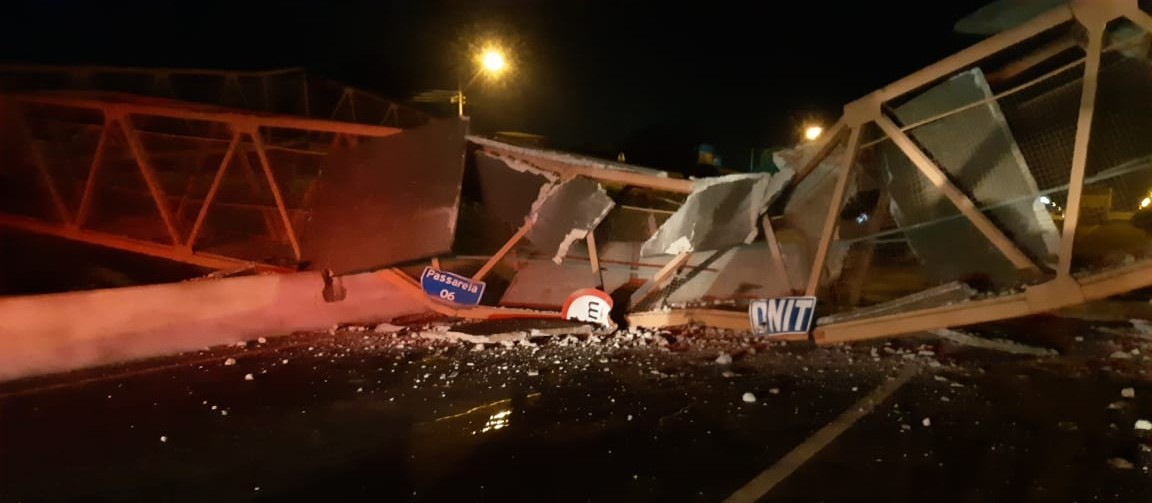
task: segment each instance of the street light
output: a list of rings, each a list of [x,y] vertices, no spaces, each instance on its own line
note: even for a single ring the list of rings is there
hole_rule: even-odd
[[[476,66],[475,71],[466,83],[459,79],[456,90],[431,90],[422,92],[412,97],[411,101],[429,103],[442,103],[446,101],[457,104],[459,117],[464,117],[464,106],[466,99],[464,93],[482,74],[491,79],[496,79],[509,72],[512,66],[505,52],[497,45],[491,43],[486,45],[479,51],[473,53],[473,62]]]
[[[458,116],[464,117],[464,104],[466,99],[463,93],[465,89],[472,85],[479,76],[483,74],[492,78],[496,78],[505,73],[508,69],[509,65],[503,51],[499,47],[488,45],[477,55],[476,60],[479,67],[467,84],[458,87],[456,95],[453,99],[458,105]]]
[[[818,125],[810,125],[805,128],[804,133],[804,138],[808,141],[813,141],[817,139],[821,136],[823,132],[823,128]]]
[[[481,57],[481,63],[484,70],[490,74],[496,75],[502,73],[507,64],[503,54],[498,50],[490,48],[483,53]]]

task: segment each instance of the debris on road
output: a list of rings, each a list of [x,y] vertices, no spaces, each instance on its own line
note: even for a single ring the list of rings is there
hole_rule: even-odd
[[[227,366],[231,366],[236,364],[236,360],[235,359],[230,357],[225,360],[224,365]]]
[[[1109,459],[1109,465],[1117,469],[1129,470],[1134,468],[1134,464],[1126,459],[1117,457]]]
[[[1059,354],[1056,350],[1025,345],[1012,341],[1001,339],[989,339],[950,329],[940,329],[929,332],[934,335],[962,345],[1016,354],[1035,356],[1053,356]]]
[[[720,353],[720,355],[715,359],[715,363],[719,365],[728,365],[732,363],[732,358],[730,354],[724,353]]]
[[[253,374],[249,373],[244,376],[244,380],[249,381],[255,380]]]
[[[1124,398],[1134,398],[1135,396],[1135,392],[1134,388],[1129,387],[1121,390],[1121,396]]]
[[[1152,431],[1152,421],[1142,419],[1136,421],[1134,427],[1136,430],[1147,431]]]
[[[748,403],[754,403],[758,400],[757,399],[753,393],[747,392],[743,394],[742,398],[743,402]]]
[[[380,323],[374,327],[373,332],[380,334],[387,334],[399,332],[405,329],[405,327],[395,325],[388,323]]]

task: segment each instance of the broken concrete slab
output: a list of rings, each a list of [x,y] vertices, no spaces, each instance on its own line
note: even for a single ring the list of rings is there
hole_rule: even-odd
[[[515,332],[503,334],[483,335],[475,335],[452,331],[421,331],[414,334],[416,337],[431,340],[462,342],[466,342],[474,344],[493,344],[507,342],[513,342],[527,340],[528,336],[528,332]]]
[[[1054,356],[1060,354],[1055,349],[1043,348],[1021,344],[1016,342],[1003,339],[989,339],[950,329],[940,329],[929,331],[934,335],[962,345],[1003,352],[1014,354],[1034,356]]]
[[[977,294],[976,290],[961,282],[952,282],[897,299],[863,308],[819,318],[816,324],[823,325],[845,322],[942,306],[971,299]]]
[[[615,204],[598,182],[582,177],[576,177],[552,187],[546,196],[537,202],[530,217],[532,224],[525,236],[536,248],[550,255],[553,262],[559,264],[567,254],[570,246],[576,241],[585,239],[592,230],[604,219]]]
[[[792,178],[794,171],[790,168],[782,168],[780,172],[770,175],[766,173],[742,174],[696,180],[692,192],[681,207],[658,229],[657,233],[646,241],[641,250],[641,256],[670,255],[707,250],[715,250],[732,246],[751,243],[760,232],[760,217]]]
[[[592,334],[594,330],[593,326],[583,323],[558,319],[507,319],[505,320],[493,320],[456,325],[447,330],[428,330],[417,333],[417,337],[434,340],[458,341],[476,344],[495,344],[527,341],[533,337],[543,337]]]
[[[787,295],[792,288],[789,278],[783,278],[773,274],[773,269],[767,265],[771,263],[771,256],[766,243],[758,242],[750,245],[733,248],[713,262],[707,269],[701,270],[696,274],[689,274],[689,279],[680,284],[667,299],[669,303],[685,303],[702,300],[733,299],[748,299]],[[706,252],[699,255],[722,252]]]
[[[456,227],[464,163],[465,144],[463,123],[455,120],[444,120],[382,138],[365,138],[355,147],[334,151],[325,158],[320,177],[316,181],[312,216],[301,234],[302,257],[315,270],[329,269],[336,275],[372,270],[403,262],[451,252]]]
[[[531,211],[549,192],[552,184],[558,180],[558,176],[553,173],[538,169],[520,160],[485,152],[475,152],[475,160],[482,203],[484,210],[513,228],[517,228],[524,224]]]
[[[559,308],[573,291],[583,288],[592,288],[597,286],[600,277],[593,272],[587,262],[570,260],[560,264],[556,264],[550,260],[529,260],[520,262],[519,268],[500,301],[500,305],[539,308]]]
[[[473,335],[491,335],[505,333],[526,332],[533,336],[539,336],[592,333],[594,329],[592,325],[582,322],[558,319],[510,319],[490,320],[467,323],[454,326],[452,330]]]

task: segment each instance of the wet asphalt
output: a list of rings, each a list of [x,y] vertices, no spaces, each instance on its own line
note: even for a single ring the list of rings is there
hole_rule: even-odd
[[[959,347],[927,337],[838,348],[816,348],[701,330],[692,333],[536,338],[533,345],[435,342],[406,332],[387,334],[353,329],[282,337],[129,364],[0,384],[0,502],[128,501],[676,501],[722,501],[893,375],[916,372],[908,383],[771,490],[759,501],[894,502],[1152,501],[1152,432],[1133,429],[1137,419],[1152,419],[1152,382],[1149,341],[1083,330],[1083,341],[1068,340],[1058,358],[1021,357]],[[720,352],[732,356],[732,364],[717,364]],[[1133,352],[1132,358],[1109,358],[1115,351]]]

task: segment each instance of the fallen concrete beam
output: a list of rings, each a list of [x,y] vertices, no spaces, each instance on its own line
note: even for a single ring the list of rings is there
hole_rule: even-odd
[[[344,301],[329,303],[322,298],[324,283],[320,273],[297,273],[253,276],[56,294],[0,298],[0,380],[152,357],[267,336],[284,335],[294,332],[327,329],[338,323],[366,323],[424,311],[425,305],[370,273],[341,277],[346,296]]]

